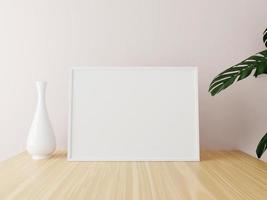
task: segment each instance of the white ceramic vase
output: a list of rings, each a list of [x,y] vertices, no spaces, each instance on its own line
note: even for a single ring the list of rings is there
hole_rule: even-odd
[[[38,101],[36,110],[27,140],[27,150],[30,155],[31,153],[32,159],[44,159],[50,157],[54,151],[56,147],[55,136],[51,125],[46,107],[45,98],[46,86],[46,82],[38,81],[36,84],[38,95]]]

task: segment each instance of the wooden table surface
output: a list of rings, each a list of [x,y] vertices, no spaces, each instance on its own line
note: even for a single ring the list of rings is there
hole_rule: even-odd
[[[53,157],[47,160],[33,161],[27,153],[23,153],[10,159],[0,163],[0,199],[31,200],[53,199],[72,200],[84,199],[89,200],[148,200],[152,199],[159,200],[226,200],[230,199],[237,200],[244,200],[248,199],[261,200],[267,200],[267,164],[239,151],[201,151],[201,162],[68,162],[66,159],[66,153],[62,151],[58,151]]]

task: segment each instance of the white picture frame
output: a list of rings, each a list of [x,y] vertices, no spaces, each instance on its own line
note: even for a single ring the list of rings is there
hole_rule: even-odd
[[[198,96],[198,72],[196,67],[155,66],[123,67],[76,67],[71,69],[70,76],[70,96],[68,146],[68,161],[199,161],[199,131]]]

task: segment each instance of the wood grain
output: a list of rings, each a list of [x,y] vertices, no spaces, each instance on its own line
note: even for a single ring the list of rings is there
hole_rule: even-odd
[[[86,199],[87,200],[198,200],[226,200],[230,199],[239,200],[253,199],[258,200],[267,200],[267,164],[251,157],[239,151],[201,151],[201,162],[70,162],[66,161],[66,153],[63,151],[58,151],[52,159],[37,161],[31,160],[27,153],[23,153],[8,160],[0,163],[0,199],[31,200],[53,199],[72,200]]]

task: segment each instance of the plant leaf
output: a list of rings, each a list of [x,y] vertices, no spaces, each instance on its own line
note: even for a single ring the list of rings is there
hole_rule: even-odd
[[[259,143],[257,147],[256,152],[258,158],[262,158],[261,157],[266,150],[267,148],[267,132],[262,138]]]
[[[238,81],[243,79],[249,76],[251,73],[253,69],[253,68],[250,64],[250,67],[249,65],[247,70],[241,70],[240,75],[238,79]]]
[[[263,41],[266,47],[267,47],[267,29],[266,29],[263,34]]]
[[[258,53],[250,57],[236,65],[229,68],[224,71],[215,77],[211,83],[209,87],[209,91],[211,94],[213,96],[217,94],[231,85],[236,81],[239,81],[244,79],[250,75],[251,75],[253,70],[255,71],[253,75],[256,77],[261,74],[267,74],[267,50]]]

